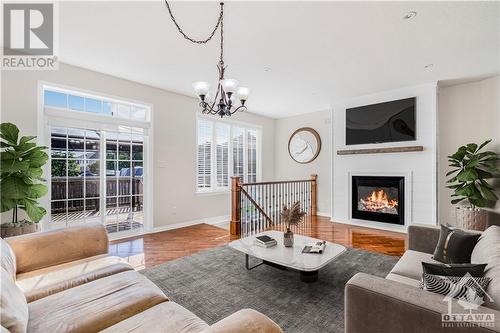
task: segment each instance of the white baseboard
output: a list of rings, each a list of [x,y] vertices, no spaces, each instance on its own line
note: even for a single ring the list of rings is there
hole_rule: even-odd
[[[322,212],[317,212],[316,215],[319,216],[326,217],[330,218],[331,216],[331,214],[330,213]]]
[[[374,229],[383,230],[402,233],[407,233],[407,226],[405,225],[391,225],[384,223],[368,221],[346,220],[340,219],[333,217],[332,216],[331,221],[332,222],[333,222],[350,225],[369,228]]]
[[[180,228],[199,224],[203,224],[203,223],[212,225],[219,224],[224,222],[228,222],[230,218],[229,215],[219,216],[200,219],[188,221],[172,224],[170,224],[159,226],[154,227],[152,231],[148,233],[155,233],[170,230],[176,229]]]

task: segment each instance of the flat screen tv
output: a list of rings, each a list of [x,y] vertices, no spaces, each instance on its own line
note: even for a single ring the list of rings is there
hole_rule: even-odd
[[[417,140],[416,139],[415,131],[416,127],[415,111],[416,107],[416,97],[387,102],[357,107],[346,109],[346,145],[366,144]]]

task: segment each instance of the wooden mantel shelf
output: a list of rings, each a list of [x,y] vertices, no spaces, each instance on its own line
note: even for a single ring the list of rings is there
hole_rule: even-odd
[[[401,147],[378,148],[360,149],[355,149],[337,150],[337,155],[346,155],[367,154],[372,154],[389,153],[412,152],[418,152],[424,150],[424,146],[405,146]]]

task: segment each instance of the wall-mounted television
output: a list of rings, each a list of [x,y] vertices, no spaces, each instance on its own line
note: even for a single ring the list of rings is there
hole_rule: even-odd
[[[381,103],[350,108],[346,109],[346,145],[367,144],[391,142],[409,141],[416,140],[416,97]]]

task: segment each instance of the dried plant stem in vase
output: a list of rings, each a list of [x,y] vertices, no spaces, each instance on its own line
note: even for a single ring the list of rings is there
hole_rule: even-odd
[[[284,247],[293,247],[293,233],[291,230],[291,226],[296,226],[301,224],[302,220],[306,213],[301,210],[299,201],[297,201],[289,208],[286,206],[284,206],[281,215],[282,220],[285,224],[287,229],[284,235]]]

